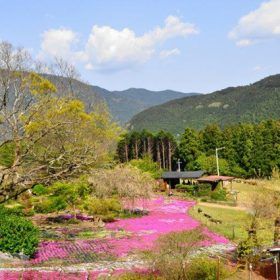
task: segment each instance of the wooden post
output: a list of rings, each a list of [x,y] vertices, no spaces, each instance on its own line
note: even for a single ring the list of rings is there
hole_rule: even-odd
[[[217,272],[216,279],[219,280],[220,280],[220,258],[218,255],[217,266]]]
[[[252,280],[252,265],[253,264],[249,263],[249,280]]]

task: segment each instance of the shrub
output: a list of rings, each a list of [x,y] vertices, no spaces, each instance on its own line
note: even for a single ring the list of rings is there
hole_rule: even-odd
[[[151,273],[132,272],[129,272],[127,273],[122,274],[119,276],[113,276],[112,279],[119,280],[165,280],[159,276],[155,275]]]
[[[185,279],[192,280],[216,280],[217,278],[217,272],[218,264],[216,260],[209,258],[203,257],[199,257],[201,258],[196,258],[191,261],[187,267],[187,278]],[[228,275],[227,271],[226,271],[223,263],[220,263],[219,268],[220,275],[220,279],[225,279]]]
[[[91,197],[86,200],[83,206],[83,208],[88,214],[96,216],[100,216],[104,222],[110,222],[114,220],[117,215],[121,212],[121,205],[118,199],[114,198],[99,198]]]
[[[43,214],[55,212],[59,211],[64,210],[67,208],[67,204],[63,198],[61,197],[49,197],[42,200],[40,200],[35,203],[34,204],[34,208],[35,212],[40,213],[45,213]]]
[[[40,195],[44,195],[48,193],[48,189],[43,185],[42,184],[39,184],[35,185],[32,189],[32,193],[39,196]]]
[[[251,238],[246,239],[248,240],[244,240],[239,243],[237,247],[237,251],[236,251],[238,259],[242,261],[248,261],[252,263],[256,262],[259,258],[259,256],[256,252],[258,247],[258,243],[257,245],[255,241]]]
[[[13,214],[8,214],[2,215],[1,213],[0,218],[0,250],[4,252],[13,253],[22,253],[28,256],[32,256],[37,248],[39,240],[39,232],[35,226],[29,221],[23,217],[17,216]]]
[[[139,199],[147,199],[151,197],[152,191],[156,184],[155,180],[146,172],[145,174],[138,169],[125,165],[119,165],[113,169],[107,170],[94,170],[91,177],[89,179],[93,191],[96,197],[100,198],[104,198],[111,197],[115,195],[123,199],[133,207],[136,200]]]
[[[198,190],[197,192],[197,196],[199,197],[208,196],[210,195],[212,191],[211,190],[211,185],[209,184],[198,184],[196,185]]]
[[[196,186],[194,185],[178,184],[174,187],[176,187],[176,189],[183,190],[188,192],[192,194],[193,194],[194,191],[197,190]]]
[[[91,190],[85,178],[81,178],[70,182],[59,181],[54,183],[53,185],[48,187],[48,189],[41,185],[37,185],[33,191],[38,194],[42,196],[34,204],[34,208],[36,212],[41,213],[47,213],[56,212],[61,210],[65,210],[67,208],[71,208],[75,214],[76,207],[81,205],[87,197],[90,194]]]
[[[221,188],[218,189],[212,192],[211,193],[210,195],[211,199],[219,201],[225,201],[227,198],[227,194],[225,190]]]
[[[172,233],[162,236],[157,240],[157,244],[158,248],[154,252],[150,254],[151,263],[153,264],[156,271],[165,279],[173,280],[182,279],[189,279],[186,278],[188,266],[186,265],[188,261],[193,253],[197,248],[202,241],[206,238],[203,233],[201,227],[193,230],[180,232],[176,232]]]
[[[5,207],[4,205],[0,205],[0,217],[8,215],[11,215],[24,216],[23,209],[24,208],[20,205],[16,207]]]

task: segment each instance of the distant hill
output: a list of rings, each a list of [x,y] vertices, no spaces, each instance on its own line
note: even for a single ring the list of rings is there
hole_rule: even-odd
[[[92,86],[93,91],[104,98],[115,120],[118,120],[121,124],[125,124],[127,122],[136,114],[152,106],[164,103],[171,100],[188,96],[197,95],[197,93],[184,93],[170,90],[158,91],[152,91],[144,89],[138,88],[131,88],[126,90],[120,91],[109,91],[102,88],[96,86]]]
[[[137,88],[132,88],[121,91],[110,91],[100,87],[90,85],[86,83],[75,80],[73,80],[71,85],[76,93],[76,97],[80,99],[89,107],[93,106],[98,101],[105,101],[115,121],[117,121],[123,125],[129,121],[134,115],[152,106],[164,103],[173,99],[180,98],[193,95],[197,95],[197,93],[184,93],[170,90],[158,91],[153,91]],[[69,81],[65,78],[52,75],[43,75],[50,80],[59,88],[59,92],[62,93],[62,88],[69,87]]]
[[[253,84],[247,86],[231,87],[208,94],[182,98],[170,101],[161,105],[155,106],[145,110],[132,118],[129,124],[129,128],[133,130],[138,130],[147,129],[153,131],[157,131],[162,129],[167,130],[173,133],[181,133],[185,127],[189,127],[199,129],[210,123],[216,123],[222,126],[240,122],[251,122],[256,123],[262,120],[269,119],[280,119],[280,73],[263,79]]]

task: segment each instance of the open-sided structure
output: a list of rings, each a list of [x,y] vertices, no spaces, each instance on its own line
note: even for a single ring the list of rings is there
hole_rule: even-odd
[[[232,181],[236,178],[235,177],[225,176],[212,175],[210,176],[202,177],[197,179],[198,182],[201,183],[208,183],[212,185],[212,190],[216,188],[217,185],[221,182],[222,182],[223,186],[229,183],[232,185]],[[231,188],[232,190],[232,187]]]

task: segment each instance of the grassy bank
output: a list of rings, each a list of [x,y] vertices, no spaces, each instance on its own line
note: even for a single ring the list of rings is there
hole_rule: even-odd
[[[247,229],[249,228],[251,220],[250,214],[247,212],[234,207],[230,208],[229,207],[225,208],[219,205],[214,204],[210,206],[206,206],[199,204],[190,210],[190,215],[214,232],[218,233],[237,243],[238,242],[247,238]],[[273,220],[264,220],[266,221],[261,221],[260,228],[258,232],[258,237],[259,241],[263,244],[267,244],[271,242],[273,238]],[[205,218],[204,213],[210,215],[214,219],[220,220],[222,222],[218,224],[211,222],[206,216]],[[204,212],[201,213],[197,212],[199,208]]]

